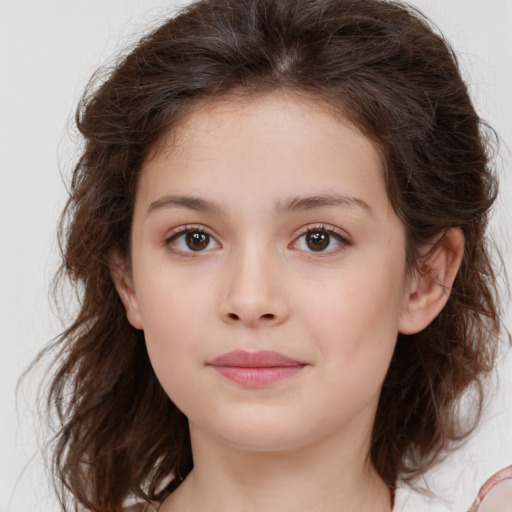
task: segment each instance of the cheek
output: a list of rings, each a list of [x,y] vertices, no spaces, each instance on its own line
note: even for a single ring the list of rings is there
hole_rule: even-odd
[[[332,342],[339,339],[338,335],[346,337],[346,341],[359,339],[359,341],[378,342],[381,335],[392,334],[395,338],[398,331],[398,321],[401,310],[401,296],[399,287],[393,282],[395,278],[392,273],[386,274],[379,274],[370,270],[360,273],[352,273],[337,280],[333,279],[328,285],[317,289],[317,293],[304,293],[299,295],[307,299],[301,308],[305,311],[309,311],[308,316],[309,321],[317,332],[324,332],[326,338],[332,338]]]
[[[200,333],[205,331],[200,329],[200,323],[211,316],[211,299],[206,292],[209,288],[194,282],[188,284],[175,277],[165,277],[163,273],[155,272],[159,279],[149,277],[143,281],[144,285],[138,289],[138,294],[147,349],[154,370],[162,386],[173,401],[180,407],[181,395],[193,392],[189,385],[185,387],[186,378],[191,369],[190,365],[194,364],[199,368],[207,357]]]
[[[151,255],[142,257],[138,268],[139,272],[135,277],[135,285],[145,333],[149,345],[162,346],[179,344],[181,339],[185,343],[184,334],[192,332],[197,323],[205,317],[206,311],[212,307],[212,300],[211,291],[213,287],[209,279],[208,272],[198,272],[189,267],[171,266],[165,254],[156,257]]]
[[[379,387],[386,374],[394,349],[398,333],[398,324],[401,311],[401,289],[396,279],[396,275],[391,271],[374,271],[369,267],[361,272],[353,272],[338,281],[334,280],[315,294],[309,296],[308,304],[303,305],[304,311],[309,311],[306,317],[307,329],[315,340],[330,379],[334,382],[341,382],[340,368],[343,368],[343,383],[366,382],[370,388]]]

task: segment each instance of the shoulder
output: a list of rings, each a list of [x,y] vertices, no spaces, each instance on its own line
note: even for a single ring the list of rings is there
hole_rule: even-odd
[[[471,507],[467,512],[512,512],[512,465],[496,473],[490,478],[485,483],[481,488],[476,499]],[[443,498],[439,495],[415,489],[406,484],[399,484],[396,492],[393,512],[463,512],[460,508],[456,507],[453,500]]]
[[[126,508],[123,508],[123,512],[158,512],[158,505],[154,503],[149,502],[145,502],[143,503],[138,503]]]
[[[487,480],[480,490],[477,497],[469,511],[470,512],[510,512],[512,509],[512,465],[500,471]]]
[[[426,491],[422,492],[411,487],[406,484],[399,484],[395,494],[394,506],[392,512],[453,512],[453,510],[450,506],[450,502],[438,496]]]

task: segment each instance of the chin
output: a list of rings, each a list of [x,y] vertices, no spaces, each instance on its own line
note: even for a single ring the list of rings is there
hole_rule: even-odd
[[[297,450],[313,443],[325,434],[308,429],[304,421],[300,422],[295,421],[291,422],[285,421],[281,418],[250,418],[246,421],[241,422],[239,416],[233,422],[218,424],[209,429],[211,434],[225,443],[237,449],[258,452],[280,452]]]

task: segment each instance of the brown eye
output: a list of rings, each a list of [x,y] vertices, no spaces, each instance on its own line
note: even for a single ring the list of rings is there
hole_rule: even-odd
[[[323,251],[329,246],[330,242],[330,234],[326,232],[322,231],[311,231],[306,234],[306,243],[309,249],[316,252]]]
[[[185,237],[186,244],[189,249],[193,251],[200,251],[204,249],[208,246],[210,241],[210,237],[208,234],[201,232],[192,232],[187,233]]]
[[[312,226],[290,244],[293,248],[306,253],[316,253],[320,256],[325,256],[337,254],[353,244],[348,237],[346,237],[342,231],[336,228],[320,226]]]
[[[215,239],[215,238],[206,232],[199,229],[185,228],[180,231],[172,235],[164,241],[164,245],[173,252],[184,255],[193,253],[204,252],[221,248],[221,246]]]

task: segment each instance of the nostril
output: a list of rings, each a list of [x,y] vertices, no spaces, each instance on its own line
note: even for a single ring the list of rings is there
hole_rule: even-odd
[[[242,316],[232,312],[227,314],[227,318],[230,320],[236,321],[243,320],[248,322],[249,323],[253,323],[250,316],[246,317]],[[259,317],[255,316],[253,321],[271,321],[275,320],[276,316],[275,315],[271,313],[267,313],[267,314],[260,315]]]

